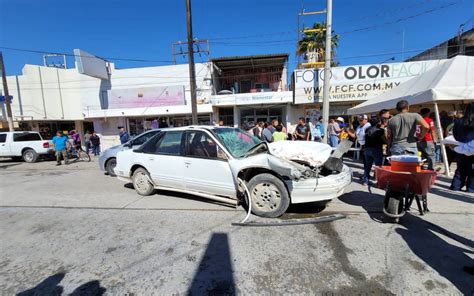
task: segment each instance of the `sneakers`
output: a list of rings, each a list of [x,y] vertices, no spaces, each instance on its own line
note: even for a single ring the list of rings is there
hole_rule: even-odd
[[[62,164],[60,162],[56,164],[56,166],[60,166]]]

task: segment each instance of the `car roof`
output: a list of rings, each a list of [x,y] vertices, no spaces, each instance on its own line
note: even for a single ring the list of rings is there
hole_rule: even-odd
[[[162,131],[172,131],[191,130],[195,129],[206,130],[211,130],[219,128],[228,129],[234,129],[234,127],[221,126],[203,125],[192,125],[188,126],[178,127],[174,127],[159,129]]]

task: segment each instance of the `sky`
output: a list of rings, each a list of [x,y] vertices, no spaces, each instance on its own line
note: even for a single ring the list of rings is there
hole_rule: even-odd
[[[93,54],[106,58],[115,63],[117,68],[145,67],[170,64],[173,60],[171,48],[172,43],[186,40],[186,0],[0,0],[0,45],[5,60],[7,75],[20,75],[24,64],[42,64],[42,54],[7,49],[3,47],[30,50],[73,54],[73,48],[80,48]],[[455,36],[463,23],[465,32],[473,27],[474,0],[363,0],[359,1],[333,0],[333,29],[341,38],[336,54],[338,61],[342,65],[380,63],[390,61],[401,61]],[[282,53],[290,54],[288,66],[290,70],[296,67],[297,14],[304,7],[305,11],[323,10],[326,6],[326,0],[192,0],[193,28],[195,38],[210,40],[210,57]],[[300,25],[311,26],[314,22],[325,21],[325,15],[305,16]],[[209,57],[203,53],[195,58],[197,62],[206,61]],[[186,58],[178,55],[177,63],[186,63]],[[67,62],[73,66],[73,57],[69,57]]]

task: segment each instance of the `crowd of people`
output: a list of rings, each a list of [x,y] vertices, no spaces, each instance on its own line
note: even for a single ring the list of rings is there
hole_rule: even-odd
[[[435,122],[435,114],[428,108],[422,108],[418,113],[410,112],[409,102],[402,100],[396,104],[396,114],[392,115],[388,109],[380,110],[376,116],[361,115],[350,125],[345,122],[344,118],[340,117],[330,119],[325,129],[321,116],[317,121],[313,122],[303,117],[299,118],[298,124],[291,133],[276,119],[270,122],[244,123],[243,128],[261,140],[269,143],[286,140],[321,142],[327,134],[329,145],[336,148],[341,141],[347,140],[358,144],[360,157],[364,165],[364,172],[361,178],[364,185],[368,184],[371,178],[370,174],[373,165],[380,166],[387,163],[387,156],[408,154],[417,155],[426,160],[426,169],[440,171],[442,167],[436,167],[437,163],[442,162],[440,137]],[[468,192],[474,192],[474,170],[473,166],[474,150],[474,118],[473,104],[469,104],[464,112],[440,112],[440,118],[443,137],[453,135],[459,142],[467,144],[461,147],[447,147],[447,156],[449,164],[456,160],[457,167],[451,187],[452,190],[461,190],[464,186]]]

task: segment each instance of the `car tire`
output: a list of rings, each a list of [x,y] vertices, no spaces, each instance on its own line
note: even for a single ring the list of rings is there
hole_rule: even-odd
[[[248,188],[251,196],[250,196],[252,211],[255,215],[262,217],[275,218],[281,216],[288,209],[290,202],[289,193],[283,181],[271,174],[263,173],[265,174],[259,174],[253,177],[248,183]]]
[[[115,177],[117,175],[114,172],[114,168],[116,167],[117,161],[116,163],[116,158],[110,158],[106,163],[106,171],[109,176]]]
[[[152,195],[155,191],[154,185],[150,182],[150,177],[148,172],[143,168],[139,168],[134,171],[132,178],[132,180],[134,188],[139,195],[146,196]]]
[[[23,160],[28,163],[33,163],[37,161],[38,157],[38,155],[35,150],[31,149],[25,149],[27,150],[23,151],[22,156]]]

